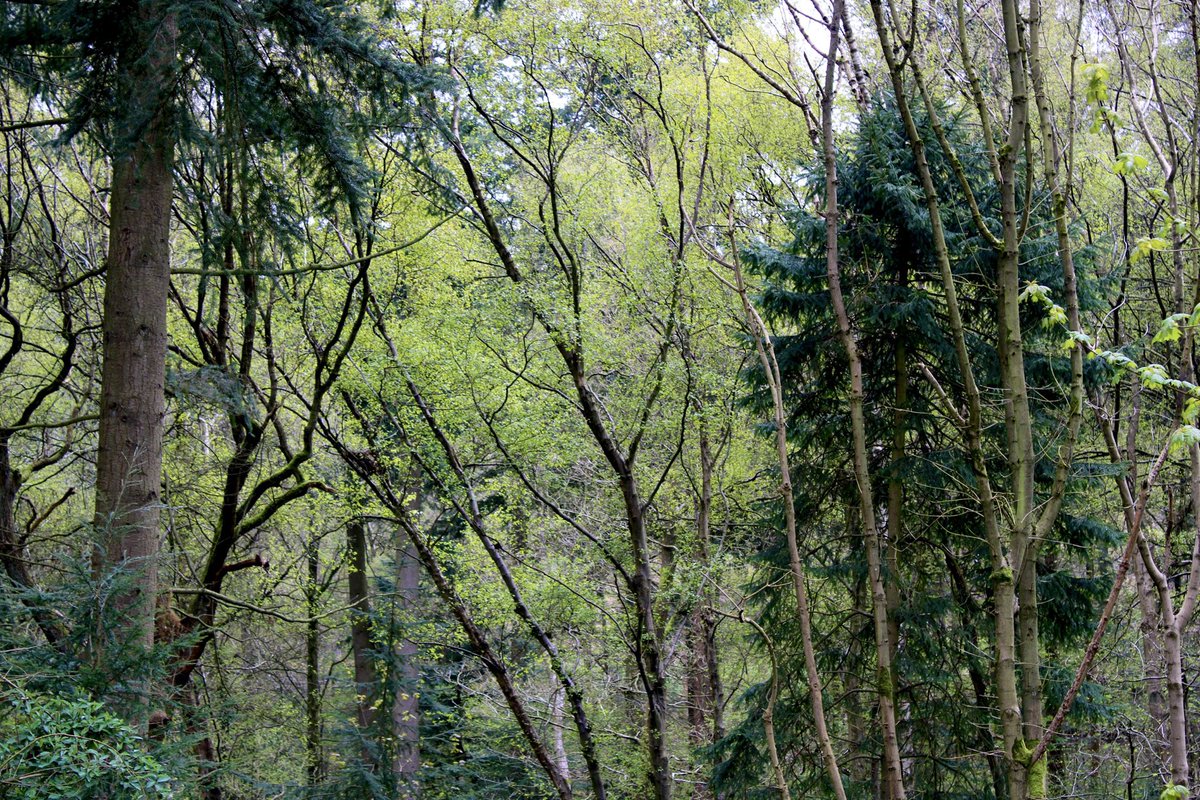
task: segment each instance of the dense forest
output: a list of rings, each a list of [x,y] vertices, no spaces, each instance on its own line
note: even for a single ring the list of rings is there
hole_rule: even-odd
[[[0,30],[0,798],[593,800],[1187,798],[1200,779],[1200,596],[1200,4],[1195,0],[68,0],[1,0]]]

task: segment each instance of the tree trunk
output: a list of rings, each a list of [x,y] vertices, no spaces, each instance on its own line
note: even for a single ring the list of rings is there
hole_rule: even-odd
[[[551,701],[551,723],[555,762],[559,771],[566,779],[570,781],[570,766],[564,738],[564,690],[560,687],[556,687],[552,690]]]
[[[699,424],[700,492],[696,499],[697,550],[700,562],[706,572],[701,598],[688,623],[688,640],[689,656],[687,682],[688,696],[688,717],[691,743],[696,747],[708,745],[723,735],[722,694],[716,648],[713,606],[712,577],[706,573],[710,568],[710,542],[713,458],[706,425],[702,416]],[[711,797],[707,778],[700,778],[692,794],[696,800]]]
[[[825,84],[821,104],[821,138],[825,171],[825,191],[826,261],[830,294],[841,340],[849,364],[850,380],[849,406],[852,431],[852,461],[859,496],[862,531],[868,566],[868,580],[874,626],[877,674],[876,687],[884,757],[884,778],[888,800],[902,800],[906,797],[896,724],[895,691],[896,676],[892,666],[894,645],[891,639],[892,626],[889,620],[889,607],[881,544],[881,535],[877,522],[867,453],[862,362],[841,289],[839,264],[837,169],[833,122],[836,57],[841,19],[845,11],[842,0],[835,0],[830,25],[830,50],[827,56]]]
[[[823,686],[816,658],[813,640],[812,624],[803,563],[800,555],[787,438],[787,417],[778,362],[764,322],[751,303],[739,262],[735,259],[729,263],[734,272],[736,290],[740,298],[772,396],[775,428],[775,445],[781,477],[780,497],[784,512],[785,534],[789,556],[789,570],[795,598],[797,620],[800,631],[810,705],[813,714],[815,731],[821,750],[823,763],[835,797],[841,800],[846,798],[840,767],[828,728],[824,705]],[[786,783],[779,790],[786,796]]]
[[[103,345],[95,515],[97,545],[92,562],[98,577],[118,566],[137,574],[133,585],[120,589],[112,604],[120,616],[110,628],[111,636],[100,647],[103,660],[106,647],[150,649],[154,637],[163,427],[167,308],[170,274],[169,251],[174,149],[168,99],[174,70],[176,26],[164,2],[140,5],[130,42],[117,57],[118,84],[128,108],[116,130],[126,140],[115,142],[110,203],[110,227],[104,296]],[[124,713],[141,728],[147,723],[147,689],[142,687]]]
[[[421,795],[417,781],[420,764],[419,654],[417,645],[406,632],[416,622],[420,597],[420,563],[409,551],[402,537],[397,537],[396,556],[396,588],[402,624],[402,630],[396,655],[397,680],[392,711],[392,728],[396,743],[393,760],[393,770],[399,798],[403,800],[414,800]]]
[[[348,600],[351,607],[351,641],[355,682],[356,704],[356,719],[359,735],[363,742],[361,754],[363,764],[375,769],[376,759],[369,743],[376,714],[376,704],[378,685],[371,635],[371,613],[366,565],[366,528],[360,520],[355,520],[347,526],[347,559],[349,563],[348,588]]]
[[[42,605],[32,593],[35,587],[28,569],[27,556],[16,521],[16,506],[21,483],[21,474],[11,466],[8,434],[0,431],[0,563],[13,586],[20,592],[30,593],[22,597],[22,601],[30,611],[32,617],[49,644],[54,645],[59,643],[62,633],[54,614]]]
[[[305,688],[306,732],[306,767],[308,786],[313,789],[323,777],[321,737],[321,694],[319,664],[320,630],[317,615],[317,597],[319,589],[319,572],[320,562],[318,542],[315,538],[309,542],[306,555],[308,574],[308,582],[305,590],[308,619],[306,627],[306,684]]]

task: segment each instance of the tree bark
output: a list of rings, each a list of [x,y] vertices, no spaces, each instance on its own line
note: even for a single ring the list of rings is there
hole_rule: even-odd
[[[414,800],[420,796],[418,777],[420,758],[419,655],[417,644],[403,631],[416,621],[420,598],[420,562],[411,554],[402,537],[397,537],[395,553],[396,563],[396,587],[402,630],[396,654],[397,679],[392,710],[392,728],[396,743],[392,765],[399,798],[403,800]],[[420,493],[415,493],[414,503],[419,502]]]
[[[895,707],[895,673],[892,666],[893,652],[888,596],[882,555],[881,536],[877,521],[868,460],[864,410],[864,391],[862,363],[841,289],[839,264],[837,168],[833,123],[836,59],[841,18],[845,11],[843,0],[835,0],[830,25],[830,50],[827,56],[825,81],[821,103],[821,137],[825,175],[826,264],[830,294],[841,340],[849,366],[853,469],[858,488],[862,533],[868,564],[868,579],[874,627],[877,675],[876,690],[883,744],[885,794],[891,800],[902,800],[906,797],[897,731]]]
[[[320,567],[319,544],[315,538],[308,543],[306,555],[308,578],[305,594],[308,617],[305,636],[306,656],[305,710],[306,714],[306,770],[308,785],[311,789],[318,785],[323,776],[323,762],[321,742],[321,693],[319,665],[320,634],[317,597],[319,590]]]
[[[734,258],[730,263],[735,277],[734,287],[741,301],[772,396],[775,428],[776,453],[781,475],[780,497],[784,512],[785,534],[789,557],[789,568],[796,604],[796,615],[800,630],[810,706],[813,714],[815,731],[820,747],[824,766],[835,796],[839,800],[847,800],[840,768],[828,728],[824,705],[823,686],[819,671],[813,642],[811,614],[805,581],[804,568],[799,549],[794,494],[792,486],[787,434],[787,417],[782,391],[782,380],[772,343],[762,318],[752,306],[742,272],[736,256],[737,248],[733,246]],[[764,725],[773,723],[773,719],[764,718]],[[781,788],[781,794],[787,795],[785,783]],[[774,649],[770,652],[774,663]],[[768,647],[773,646],[767,638]],[[770,734],[773,741],[773,728]]]
[[[351,620],[351,641],[355,682],[356,718],[359,735],[363,741],[361,756],[363,764],[374,770],[378,760],[369,743],[376,716],[376,702],[379,692],[371,632],[371,612],[367,572],[366,549],[366,529],[361,520],[354,520],[347,527],[348,592]]]
[[[176,26],[165,2],[140,5],[130,41],[118,56],[118,83],[127,102],[113,156],[109,238],[104,295],[103,345],[95,517],[97,543],[92,562],[98,576],[119,567],[137,575],[132,585],[119,591],[112,604],[120,615],[99,654],[104,659],[108,647],[148,649],[153,645],[156,595],[167,329],[166,320],[170,274],[170,233],[174,146],[169,103],[175,59]],[[147,689],[133,689],[139,696],[124,713],[142,728],[147,723]]]

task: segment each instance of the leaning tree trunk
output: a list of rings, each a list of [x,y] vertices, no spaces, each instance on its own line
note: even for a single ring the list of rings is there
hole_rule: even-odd
[[[97,655],[104,659],[108,647],[150,649],[154,638],[164,402],[165,356],[167,342],[166,315],[170,276],[169,243],[174,148],[167,94],[171,89],[177,27],[161,2],[140,7],[132,40],[118,57],[118,83],[128,108],[116,130],[123,139],[114,143],[110,205],[110,233],[104,296],[103,347],[95,517],[98,540],[92,563],[98,575],[119,566],[136,574],[132,584],[122,584],[112,604],[120,615]],[[144,726],[147,697],[135,697],[126,715]]]

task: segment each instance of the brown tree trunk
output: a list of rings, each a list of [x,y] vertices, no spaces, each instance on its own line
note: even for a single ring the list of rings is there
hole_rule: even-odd
[[[689,737],[693,746],[700,747],[710,744],[723,735],[722,694],[716,648],[714,614],[712,610],[714,598],[710,589],[711,579],[706,575],[701,598],[688,623],[688,641],[689,657],[687,678]],[[699,559],[705,570],[709,569],[712,487],[714,460],[706,426],[702,419],[699,432],[700,491],[696,499],[696,524]],[[707,779],[701,776],[692,792],[696,800],[711,797]]]
[[[18,591],[31,592],[35,587],[28,569],[27,556],[16,521],[16,505],[21,482],[21,474],[11,466],[8,434],[0,431],[0,563],[9,580]],[[40,605],[34,596],[24,596],[23,601],[29,609],[36,624],[51,645],[55,645],[60,641],[61,633],[57,620],[50,610]]]
[[[824,705],[823,688],[815,653],[811,615],[802,559],[800,555],[787,438],[787,416],[783,397],[782,380],[772,343],[764,322],[751,303],[739,262],[735,259],[728,264],[733,270],[735,282],[734,287],[740,299],[755,342],[757,352],[772,394],[775,429],[776,452],[781,474],[780,495],[784,513],[785,533],[789,555],[789,568],[796,604],[796,614],[800,631],[810,705],[813,715],[815,732],[821,749],[823,763],[835,797],[844,800],[846,796],[838,760],[828,728]],[[787,797],[787,788],[777,761],[777,754],[773,753],[773,767],[780,785],[780,794]],[[771,707],[775,688],[774,652],[772,648],[773,677]],[[764,715],[764,725],[769,727],[772,721]],[[768,737],[773,751],[773,728]],[[770,640],[761,632],[770,649]]]
[[[306,684],[305,688],[307,781],[310,788],[315,787],[323,777],[323,763],[321,741],[321,694],[319,664],[320,633],[317,603],[320,573],[319,543],[315,538],[309,542],[306,555],[308,574],[308,580],[305,590],[308,619],[306,627]]]
[[[361,755],[363,763],[374,769],[376,760],[367,741],[375,720],[378,683],[374,657],[372,653],[370,600],[366,568],[366,528],[360,520],[355,520],[347,526],[347,559],[349,563],[348,588],[348,600],[351,607],[351,644],[355,679],[356,709],[356,720],[360,736],[363,740]]]
[[[136,574],[134,584],[120,591],[112,604],[122,617],[110,628],[111,638],[99,646],[101,659],[107,647],[150,649],[154,637],[164,402],[167,303],[170,275],[169,250],[174,150],[168,103],[175,52],[176,26],[164,2],[141,5],[130,42],[118,57],[118,82],[128,106],[117,134],[129,140],[115,142],[110,203],[110,227],[104,298],[103,346],[95,516],[97,544],[92,563],[98,575],[119,566]],[[141,695],[123,712],[142,727],[147,719],[146,689],[133,690]]]

